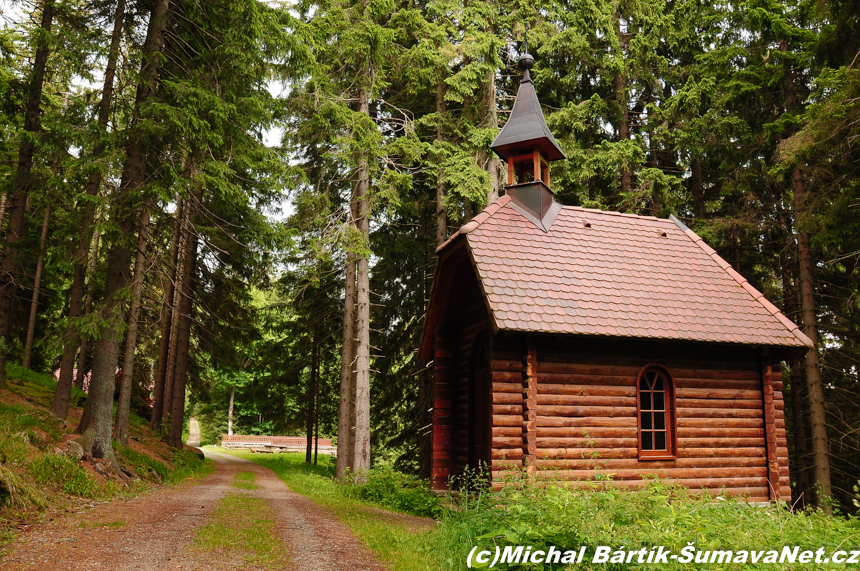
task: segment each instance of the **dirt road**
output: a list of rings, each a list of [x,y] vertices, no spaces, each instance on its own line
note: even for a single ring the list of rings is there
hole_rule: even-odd
[[[109,569],[114,570],[185,570],[286,569],[292,571],[381,571],[385,569],[336,517],[302,496],[291,491],[272,471],[249,461],[207,451],[206,456],[216,461],[216,471],[200,482],[188,483],[141,497],[104,504],[83,513],[69,515],[21,535],[5,550],[0,569],[49,571]],[[261,562],[245,549],[235,549],[242,530],[235,529],[236,540],[228,536],[234,532],[228,528],[227,548],[214,548],[199,538],[211,535],[199,531],[219,528],[227,500],[243,502],[246,497],[261,513],[254,522],[277,544],[276,557]],[[239,473],[253,483],[241,488],[234,487]],[[243,512],[236,509],[238,527]]]

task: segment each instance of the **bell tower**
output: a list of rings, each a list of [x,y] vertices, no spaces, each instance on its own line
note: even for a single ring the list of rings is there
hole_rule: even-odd
[[[546,124],[529,71],[534,66],[534,58],[527,53],[522,53],[518,63],[523,74],[510,117],[490,147],[495,152],[508,163],[508,183],[505,188],[512,201],[523,210],[525,215],[543,230],[547,231],[560,207],[554,200],[550,179],[550,162],[566,158]]]

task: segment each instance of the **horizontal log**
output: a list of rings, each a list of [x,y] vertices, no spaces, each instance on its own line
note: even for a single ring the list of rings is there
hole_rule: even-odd
[[[689,408],[678,405],[676,411],[678,419],[685,418],[759,418],[763,417],[763,411],[761,408],[751,409],[710,408]]]
[[[674,460],[656,461],[643,461],[636,459],[546,459],[537,459],[537,465],[549,468],[589,470],[596,469],[609,470],[639,468],[653,470],[668,468],[723,468],[746,467],[767,467],[766,458],[761,457],[739,458],[679,458]]]
[[[495,448],[491,450],[491,457],[493,461],[500,459],[506,459],[511,460],[520,459],[524,456],[521,448],[517,448],[495,449]]]
[[[537,454],[537,458],[550,459],[579,459],[594,458],[607,459],[638,458],[638,450],[634,448],[611,448],[607,449],[591,448],[552,448],[538,449]]]
[[[638,433],[636,426],[619,428],[613,427],[544,427],[538,426],[536,433],[538,437],[592,438],[636,438]]]
[[[522,417],[517,415],[492,415],[492,425],[495,427],[509,427],[513,426],[520,427],[522,424]]]
[[[571,374],[588,375],[611,376],[636,377],[642,367],[632,366],[591,364],[573,363],[569,362],[572,357],[567,357],[563,356],[559,358],[550,354],[539,354],[538,365],[538,373],[557,374]]]
[[[722,481],[726,480],[733,481],[738,478],[761,478],[767,476],[767,466],[760,467],[702,468],[667,468],[613,469],[591,470],[542,470],[541,475],[545,477],[564,479],[587,480],[602,479],[608,477],[614,480],[641,480],[656,476],[662,479],[687,480],[692,479],[714,481],[718,480]]]
[[[693,399],[726,399],[735,400],[742,399],[761,401],[763,393],[759,390],[747,390],[714,388],[679,388],[676,392],[676,398]]]
[[[637,448],[638,442],[636,437],[630,438],[577,438],[555,437],[545,437],[537,436],[537,445],[539,449],[570,448]]]
[[[495,459],[491,459],[491,466],[493,470],[497,470],[518,468],[523,466],[522,459],[511,460]]]
[[[521,373],[523,369],[523,364],[521,360],[511,360],[494,358],[492,362],[492,368],[494,372],[499,371],[516,372]]]
[[[501,415],[505,414],[514,415],[522,415],[522,405],[505,404],[501,405],[494,404],[492,407],[492,415]]]
[[[521,394],[523,389],[522,383],[496,382],[494,381],[492,384],[492,388],[493,392],[504,393],[517,393]]]
[[[492,376],[493,382],[506,383],[518,383],[521,385],[523,378],[522,372],[493,371]]]
[[[726,479],[717,478],[713,480],[701,479],[693,479],[673,480],[672,483],[689,488],[692,493],[706,493],[713,496],[730,497],[748,497],[750,501],[767,501],[768,488],[764,478],[748,478]],[[646,480],[636,480],[602,481],[592,482],[569,480],[564,482],[560,481],[556,484],[574,489],[591,490],[618,489],[635,489],[645,487],[650,483]]]
[[[721,457],[766,457],[765,446],[740,448],[693,448],[683,447],[679,445],[677,454],[679,458],[710,458]]]
[[[537,399],[538,405],[567,405],[588,406],[601,407],[599,406],[618,407],[630,407],[635,409],[637,401],[635,397],[605,396],[586,396],[563,394],[538,394]]]
[[[512,437],[498,436],[493,435],[492,440],[492,448],[515,448],[522,447],[523,441],[521,435],[516,437]]]
[[[571,363],[573,356],[546,354],[539,355],[538,373],[570,374],[620,376],[636,377],[641,370],[642,366],[588,364],[584,363]],[[670,365],[667,368],[675,379],[739,380],[760,381],[760,372],[756,370],[727,369],[674,367]]]
[[[679,428],[764,428],[764,418],[683,418],[679,416],[677,420],[677,425]]]
[[[544,426],[549,427],[637,427],[637,421],[635,415],[625,417],[575,417],[553,416],[538,416],[537,421],[538,427]]]
[[[493,437],[499,436],[510,437],[522,437],[522,427],[521,426],[517,427],[492,427],[492,433]]]
[[[689,448],[702,448],[706,447],[723,448],[735,448],[764,447],[765,443],[764,438],[678,438],[678,449]]]
[[[763,404],[761,399],[709,399],[687,398],[676,398],[676,406],[686,408],[706,408],[751,409],[761,409]]]
[[[677,432],[678,438],[765,438],[765,428],[696,428],[678,427]]]
[[[548,416],[590,417],[636,417],[636,407],[613,407],[579,406],[546,405],[537,405],[537,415]]]
[[[636,397],[636,389],[635,385],[625,386],[610,386],[588,385],[566,384],[545,384],[538,383],[538,394],[574,395],[587,396]]]
[[[567,385],[569,384],[578,385],[621,386],[630,386],[635,387],[636,381],[636,376],[601,375],[589,374],[555,373],[546,373],[538,372],[538,381],[539,385]]]
[[[714,379],[688,378],[681,378],[675,377],[675,384],[676,388],[697,389],[708,389],[715,388],[739,390],[761,390],[761,380]]]
[[[498,392],[500,393],[493,392],[493,404],[502,404],[500,405],[509,404],[519,404],[523,402],[523,398],[521,393],[506,393]]]

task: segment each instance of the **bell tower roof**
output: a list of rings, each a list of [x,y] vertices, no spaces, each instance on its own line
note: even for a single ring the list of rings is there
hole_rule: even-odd
[[[534,150],[539,151],[546,160],[552,161],[566,158],[547,125],[542,112],[529,71],[534,64],[534,58],[526,52],[519,58],[519,67],[524,71],[513,107],[508,120],[490,147],[503,159],[507,161],[512,157]]]

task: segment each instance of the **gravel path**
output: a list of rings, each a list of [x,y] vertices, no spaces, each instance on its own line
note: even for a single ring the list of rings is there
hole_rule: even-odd
[[[104,569],[160,571],[165,570],[221,570],[250,569],[237,560],[224,560],[189,548],[189,543],[222,496],[238,490],[230,486],[238,472],[255,472],[258,489],[244,493],[264,499],[276,514],[276,530],[289,557],[288,571],[382,571],[386,570],[336,517],[302,496],[291,491],[272,471],[257,464],[227,455],[206,451],[206,456],[216,461],[216,471],[199,483],[185,483],[177,487],[161,489],[143,497],[106,503],[85,512],[66,516],[48,524],[37,526],[20,536],[4,550],[0,565],[3,570],[75,571]]]

